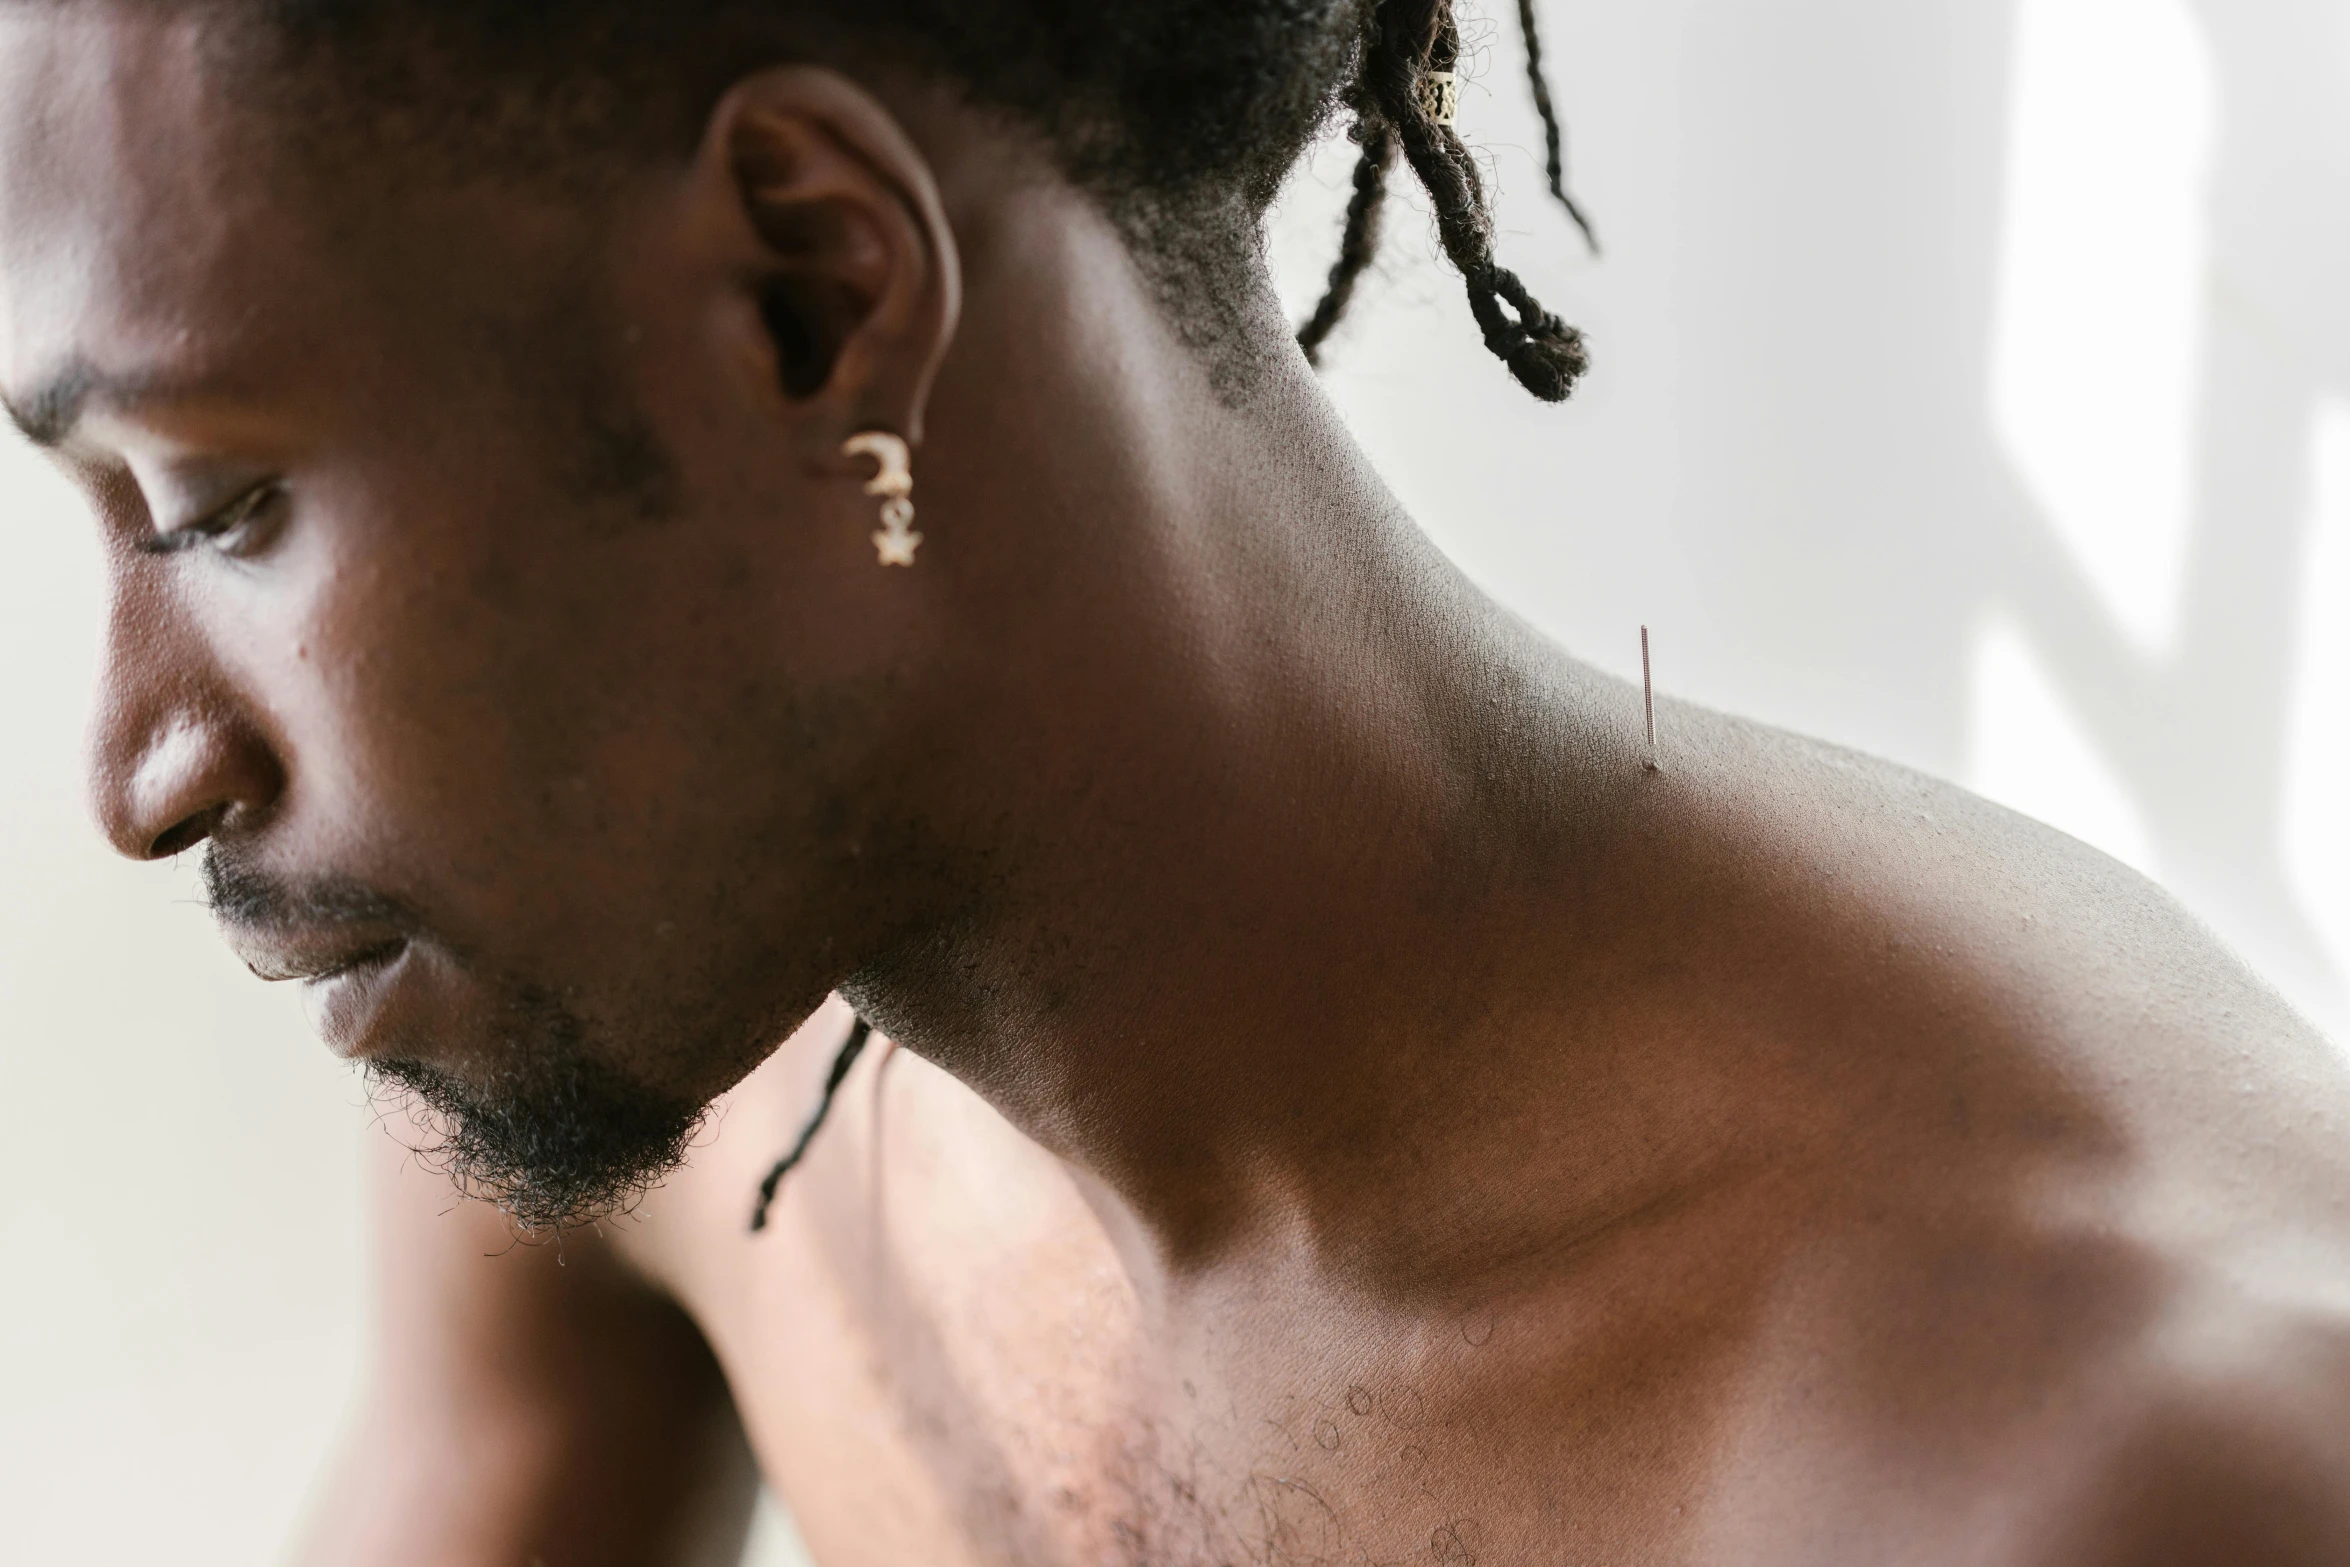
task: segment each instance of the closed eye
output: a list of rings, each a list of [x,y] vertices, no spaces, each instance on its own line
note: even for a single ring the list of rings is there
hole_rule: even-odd
[[[274,479],[255,484],[219,508],[196,521],[140,540],[138,546],[143,553],[160,556],[177,554],[202,544],[212,544],[227,553],[240,553],[253,547],[255,533],[274,503],[283,497],[283,487]]]

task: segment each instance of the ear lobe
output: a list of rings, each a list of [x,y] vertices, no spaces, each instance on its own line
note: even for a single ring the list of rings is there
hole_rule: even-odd
[[[831,71],[794,67],[765,72],[738,84],[717,109],[705,155],[719,156],[756,252],[758,306],[775,358],[778,385],[792,401],[835,405],[842,431],[884,426],[918,442],[929,389],[953,335],[960,302],[960,260],[926,161],[886,109],[861,89]]]

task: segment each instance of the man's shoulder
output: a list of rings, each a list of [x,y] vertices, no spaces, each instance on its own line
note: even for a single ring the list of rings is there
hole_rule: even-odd
[[[2014,1424],[2008,1461],[2016,1524],[1996,1559],[2025,1567],[2334,1567],[2350,1561],[2350,1275],[2339,1247],[2313,1241],[2304,1258],[2269,1257],[2255,1267],[2169,1264],[2140,1303],[2140,1317],[2089,1343],[2050,1395],[2048,1413],[2022,1413]]]
[[[2089,1444],[2077,1478],[2058,1489],[2036,1550],[2022,1558],[2031,1567],[2195,1567],[2258,1563],[2265,1567],[2336,1567],[2350,1560],[2350,1311],[2302,1311],[2287,1316],[2238,1308],[2180,1306],[2184,1320],[2149,1337],[2154,1362],[2119,1380],[2107,1429]]]
[[[1724,973],[1729,1004],[1779,1020],[1775,1039],[1825,1123],[1900,1180],[1902,1165],[1943,1160],[1959,1180],[2023,1178],[2064,1187],[2127,1181],[2137,1201],[2177,1219],[2216,1205],[2350,1229],[2350,1055],[2328,1041],[2162,886],[2086,845],[1941,781],[1878,761],[1746,726],[1726,726],[1722,754],[1689,788],[1688,904],[1727,907],[1729,918],[1688,918],[1684,974]]]
[[[1751,1561],[1963,1560],[2007,1567],[2337,1567],[2350,1561],[2350,1237],[2302,1228],[2236,1247],[2108,1222],[2052,1222],[2043,1211],[1987,1220],[1943,1209],[1902,1214],[1897,1203],[1870,1226],[1826,1226],[1760,1309],[1741,1391],[1728,1417],[1713,1513]]]

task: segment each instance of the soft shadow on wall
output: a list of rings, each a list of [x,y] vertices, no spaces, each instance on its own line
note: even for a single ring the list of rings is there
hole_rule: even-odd
[[[2350,7],[2333,0],[1956,0],[1892,7],[1856,0],[1654,0],[1637,8],[1552,0],[1543,9],[1580,191],[1599,219],[1608,254],[1589,260],[1545,200],[1514,26],[1475,28],[1463,130],[1487,147],[1504,197],[1505,258],[1594,337],[1599,371],[1564,412],[1512,401],[1411,217],[1395,223],[1383,278],[1331,351],[1332,383],[1390,478],[1435,535],[1491,589],[1588,658],[1636,675],[1638,624],[1656,626],[1660,681],[1681,693],[1941,772],[2076,834],[2160,878],[2339,1038],[2350,1023],[2350,636],[2350,174]],[[1346,148],[1327,148],[1275,221],[1285,295],[1308,300],[1344,188]]]

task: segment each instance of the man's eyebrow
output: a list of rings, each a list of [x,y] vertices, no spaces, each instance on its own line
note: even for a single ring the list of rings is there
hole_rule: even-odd
[[[28,441],[41,448],[53,448],[65,442],[92,401],[123,406],[140,400],[154,390],[144,379],[108,374],[77,356],[27,395],[0,397],[12,422]]]

